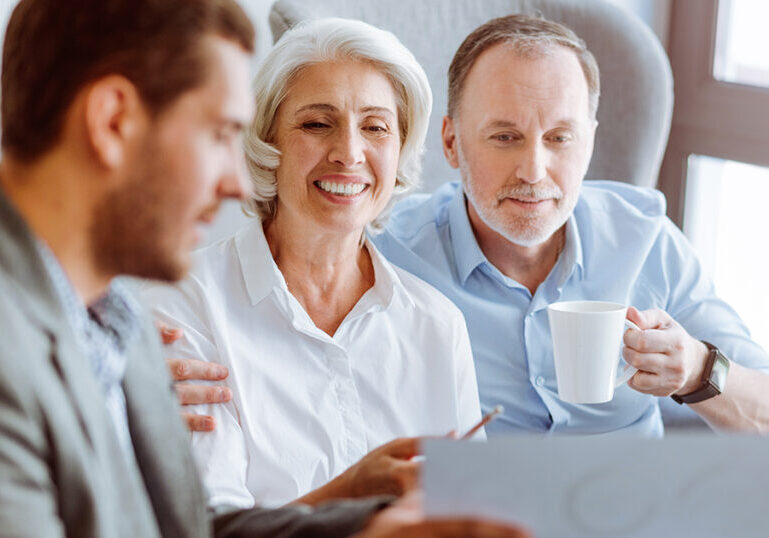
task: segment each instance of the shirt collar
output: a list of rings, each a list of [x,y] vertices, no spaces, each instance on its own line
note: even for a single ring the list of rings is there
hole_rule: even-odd
[[[251,305],[255,306],[269,295],[275,287],[288,291],[284,278],[274,261],[265,236],[261,221],[255,220],[252,224],[240,230],[235,237],[235,243],[243,277]],[[371,298],[383,309],[387,309],[396,298],[413,307],[414,303],[392,265],[384,258],[367,237],[365,244],[370,254],[375,273],[375,285],[370,291]]]
[[[485,256],[477,242],[469,220],[463,188],[460,183],[449,207],[449,219],[451,234],[451,239],[457,273],[463,286],[475,268],[487,261]]]
[[[580,280],[583,275],[583,251],[576,218],[572,212],[566,223],[564,248],[557,263],[555,278],[556,285],[560,290],[573,273]]]
[[[274,287],[282,285],[285,287],[285,282],[272,257],[263,229],[261,219],[255,219],[252,223],[239,231],[235,237],[235,246],[247,292],[252,306],[256,305],[269,295]]]
[[[378,303],[384,311],[392,304],[394,300],[399,300],[404,304],[411,308],[415,307],[413,300],[403,284],[393,265],[388,262],[376,248],[372,242],[367,238],[365,244],[371,258],[375,273],[375,283],[373,287],[370,291],[378,298]]]
[[[76,331],[84,332],[91,323],[97,323],[104,332],[110,335],[112,340],[119,350],[124,350],[133,336],[138,332],[140,327],[139,318],[140,307],[122,283],[117,279],[112,280],[106,293],[90,305],[86,305],[78,295],[66,273],[53,253],[45,243],[38,240],[37,247],[49,277],[64,308],[65,313],[70,323]]]
[[[88,307],[91,318],[105,330],[111,333],[118,348],[121,352],[125,350],[132,337],[139,332],[140,326],[139,322],[141,309],[138,303],[121,280],[116,278],[111,283],[107,293]]]

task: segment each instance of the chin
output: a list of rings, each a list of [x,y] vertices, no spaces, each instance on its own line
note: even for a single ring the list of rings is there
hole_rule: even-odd
[[[560,229],[563,224],[552,225],[542,224],[532,225],[532,222],[518,222],[512,223],[508,222],[492,228],[499,234],[512,243],[519,246],[528,248],[538,246],[546,242]]]
[[[170,283],[179,281],[186,277],[190,268],[190,262],[189,255],[172,257],[170,256],[157,256],[148,261],[148,263],[142,267],[133,267],[134,276],[147,279]]]
[[[187,255],[178,257],[173,260],[169,260],[165,267],[164,276],[163,280],[170,282],[176,282],[181,280],[187,276],[191,266],[190,257],[188,253]]]
[[[325,229],[330,232],[344,236],[357,233],[361,233],[365,230],[366,224],[365,222],[351,222],[350,220],[334,219],[328,219],[320,225]]]
[[[504,236],[507,240],[516,245],[527,248],[534,247],[540,245],[548,240],[553,234],[545,237],[539,236],[533,237],[519,236],[508,234]]]

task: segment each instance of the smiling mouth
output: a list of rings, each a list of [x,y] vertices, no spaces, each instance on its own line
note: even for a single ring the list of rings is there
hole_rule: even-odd
[[[329,181],[321,180],[313,182],[315,183],[313,184],[323,191],[333,195],[350,197],[358,195],[362,192],[367,189],[369,185],[362,183],[340,183]]]
[[[538,199],[525,199],[513,197],[506,197],[499,201],[500,203],[506,200],[511,201],[518,204],[529,205],[534,206],[551,200],[550,198]]]

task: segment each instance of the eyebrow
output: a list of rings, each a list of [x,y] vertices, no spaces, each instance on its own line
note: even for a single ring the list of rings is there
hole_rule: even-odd
[[[517,128],[518,126],[516,122],[505,120],[494,120],[487,125],[486,128]],[[568,119],[562,119],[555,122],[555,128],[562,127],[569,128],[573,129],[576,125],[575,121]]]
[[[240,120],[231,118],[225,118],[221,121],[221,125],[227,128],[232,129],[236,131],[243,131],[247,127],[246,123]]]
[[[296,110],[296,114],[308,110],[317,110],[333,112],[338,112],[339,110],[336,106],[324,103],[315,103],[302,106]],[[384,113],[395,116],[395,112],[387,107],[375,106],[366,106],[361,109],[362,112],[371,113]]]

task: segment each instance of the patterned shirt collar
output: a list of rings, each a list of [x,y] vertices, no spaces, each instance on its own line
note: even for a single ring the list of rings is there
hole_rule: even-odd
[[[43,260],[46,270],[61,301],[68,319],[78,333],[84,332],[87,327],[95,325],[110,338],[118,350],[125,351],[132,338],[139,333],[139,305],[131,296],[125,285],[118,278],[112,281],[106,293],[87,307],[75,291],[71,282],[55,256],[46,244],[38,241],[38,250]]]
[[[71,282],[55,256],[45,244],[38,240],[38,249],[54,288],[62,304],[67,318],[81,347],[88,357],[99,385],[104,395],[106,407],[115,428],[118,440],[128,460],[134,458],[127,418],[125,397],[122,386],[127,364],[126,352],[132,339],[139,334],[140,327],[138,313],[140,309],[123,285],[117,280],[112,281],[108,290],[103,296],[87,307],[77,294]]]

